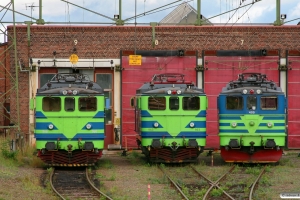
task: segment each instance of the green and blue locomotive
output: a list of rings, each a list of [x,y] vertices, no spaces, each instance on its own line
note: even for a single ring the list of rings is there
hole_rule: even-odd
[[[203,151],[206,144],[206,123],[207,97],[203,90],[198,88],[191,82],[185,80],[183,74],[170,73],[164,74],[154,75],[151,81],[145,84],[136,90],[136,95],[131,100],[131,106],[135,108],[135,130],[137,133],[137,142],[143,153],[150,162],[176,163],[185,162],[195,162],[200,153]]]
[[[36,146],[38,153],[38,157],[50,166],[86,166],[93,165],[101,157],[104,146],[105,129],[104,128],[104,117],[105,102],[103,90],[98,84],[90,81],[88,76],[83,74],[72,74],[62,73],[56,75],[46,84],[37,90],[35,106],[35,130]]]
[[[273,81],[267,79],[266,74],[256,73],[243,73],[238,75],[238,80],[229,82],[222,90],[218,97],[219,134],[220,140],[221,155],[225,162],[256,163],[267,163],[279,161],[282,155],[285,144],[286,136],[286,98],[284,93],[281,88],[276,85]]]

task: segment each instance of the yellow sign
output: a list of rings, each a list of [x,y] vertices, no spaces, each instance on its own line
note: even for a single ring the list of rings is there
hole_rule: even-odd
[[[77,63],[79,58],[78,57],[76,54],[72,54],[69,58],[69,59],[72,64],[76,64]]]
[[[116,118],[115,121],[115,125],[120,125],[120,118]]]
[[[142,61],[142,56],[140,55],[129,55],[129,65],[141,65]]]

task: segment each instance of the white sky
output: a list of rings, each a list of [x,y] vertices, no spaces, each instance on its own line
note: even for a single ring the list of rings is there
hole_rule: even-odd
[[[201,13],[213,23],[247,23],[250,25],[253,23],[273,23],[276,19],[276,0],[261,0],[251,5],[254,0],[201,0]],[[46,23],[49,22],[84,22],[111,23],[115,23],[111,20],[100,15],[104,15],[113,19],[114,14],[119,14],[119,0],[70,0],[68,1],[79,6],[100,14],[99,15],[67,3],[66,0],[42,0],[42,17]],[[159,22],[178,5],[183,2],[187,2],[197,10],[197,0],[122,0],[122,19],[130,18],[135,16],[135,9],[137,15],[146,12],[146,15],[136,18],[136,23],[142,23]],[[281,14],[287,14],[285,22],[295,20],[285,24],[289,25],[296,25],[300,20],[300,0],[281,0]],[[39,19],[39,0],[14,0],[14,6],[15,10],[21,13]],[[0,7],[0,19],[1,21],[0,28],[3,32],[5,26],[9,25],[8,23],[13,21],[13,17],[12,12]],[[15,13],[15,21],[18,22],[30,21],[32,19]],[[214,18],[214,16],[246,4],[251,4],[238,10],[239,11],[228,13]],[[10,4],[11,0],[1,0],[0,5],[4,7],[10,5],[10,10],[14,7]],[[160,7],[164,7],[151,14],[147,14],[147,12]],[[4,35],[0,31],[0,42],[3,41]],[[134,23],[134,19],[126,22]]]

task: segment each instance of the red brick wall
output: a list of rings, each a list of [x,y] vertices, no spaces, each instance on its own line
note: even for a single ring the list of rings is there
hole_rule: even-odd
[[[282,58],[286,50],[300,48],[300,26],[235,26],[231,27],[217,26],[159,26],[155,28],[155,39],[159,41],[157,46],[152,46],[152,26],[135,27],[119,26],[61,26],[32,25],[30,31],[30,46],[28,46],[27,31],[27,26],[17,26],[17,52],[18,58],[23,60],[28,68],[28,63],[29,57],[38,58],[53,58],[52,51],[57,51],[56,58],[68,58],[73,52],[75,38],[78,42],[76,48],[76,52],[80,59],[95,58],[119,58],[120,54],[120,50],[175,50],[179,49],[192,50],[197,50],[200,58],[202,50],[245,50],[272,49],[280,49]],[[29,91],[28,72],[19,72],[19,96],[22,132],[28,133],[29,115],[28,117]],[[16,103],[14,96],[12,96],[11,107],[11,116],[16,117]],[[11,49],[10,53],[11,63],[14,64],[14,53]],[[13,34],[13,27],[8,27],[8,32],[11,37]],[[13,66],[10,72],[15,73],[15,69]],[[9,45],[13,44],[10,39]]]
[[[5,115],[6,113],[3,108],[4,104],[9,102],[8,97],[10,97],[6,95],[6,92],[8,92],[10,87],[9,75],[10,71],[9,52],[7,51],[8,45],[7,43],[2,43],[4,44],[0,44],[0,98],[0,126],[4,126],[5,124]],[[0,129],[0,133],[3,132],[3,129]]]

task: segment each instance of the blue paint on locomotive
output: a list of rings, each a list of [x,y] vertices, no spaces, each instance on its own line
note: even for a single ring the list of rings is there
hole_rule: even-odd
[[[37,118],[48,118],[40,111],[36,111],[35,116]]]
[[[79,133],[75,135],[72,139],[73,141],[75,140],[77,141],[78,139],[87,140],[104,140],[105,137],[104,134],[97,134],[93,133],[91,134],[83,133]]]
[[[188,123],[185,127],[186,128],[190,128],[190,123],[194,123],[194,127],[192,128],[206,128],[206,121],[192,121]]]
[[[58,130],[58,128],[51,122],[37,122],[36,125],[35,129],[38,130],[48,130],[49,128],[48,127],[51,123],[53,125],[53,129],[51,130]]]
[[[92,118],[104,118],[105,116],[105,115],[104,111],[98,111],[94,117]]]
[[[50,141],[54,140],[56,141],[59,137],[59,140],[65,141],[68,140],[64,134],[60,133],[52,133],[50,134],[35,134],[36,141],[37,140],[43,141],[50,140]]]
[[[92,125],[91,126],[92,131],[93,130],[98,129],[104,129],[104,122],[88,122],[87,121],[86,126],[85,124],[81,130],[90,130],[86,128],[87,123],[88,124]]]
[[[158,123],[158,127],[156,128],[163,128],[163,127],[159,122],[155,121],[142,121],[141,124],[141,128],[153,128],[154,127],[154,123]]]
[[[202,131],[203,132],[199,131],[200,132],[180,132],[177,136],[173,136],[171,135],[167,132],[141,132],[141,136],[145,138],[177,138],[183,138],[183,136],[187,138],[206,138],[206,132]]]
[[[141,110],[141,117],[152,117],[152,115],[146,110]]]

